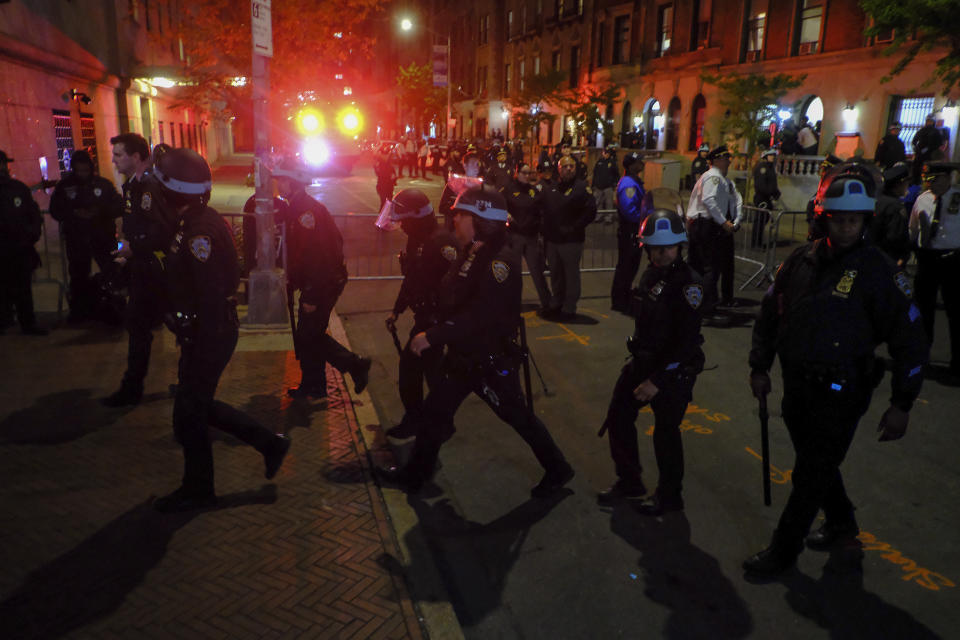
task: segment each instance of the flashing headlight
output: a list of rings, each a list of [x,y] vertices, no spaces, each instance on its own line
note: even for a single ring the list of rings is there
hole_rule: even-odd
[[[325,165],[330,159],[330,150],[326,142],[318,138],[312,138],[304,141],[302,148],[302,158],[307,164],[315,167]]]
[[[296,116],[296,125],[301,134],[308,135],[316,134],[322,131],[324,125],[323,121],[323,117],[321,113],[313,109],[306,108],[299,111]]]
[[[350,107],[341,111],[338,115],[337,119],[340,130],[347,135],[355,135],[363,128],[363,119],[361,113],[356,108]]]

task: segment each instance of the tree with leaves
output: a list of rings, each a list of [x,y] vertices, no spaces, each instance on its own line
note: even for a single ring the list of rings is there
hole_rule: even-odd
[[[273,0],[271,15],[274,55],[270,62],[270,79],[274,105],[295,104],[299,93],[305,91],[321,92],[334,85],[334,68],[348,69],[354,60],[369,56],[373,42],[370,20],[382,10],[385,0]],[[250,83],[234,80],[251,77],[252,47],[250,3],[233,0],[194,0],[180,4],[180,20],[176,28],[152,34],[152,44],[176,50],[182,41],[184,63],[180,73],[184,82],[178,97],[178,105],[198,107],[216,115],[229,115],[235,105],[250,100]],[[226,113],[216,114],[216,104],[227,104]]]
[[[421,131],[425,130],[425,125],[430,122],[441,122],[445,120],[447,93],[445,88],[433,86],[433,70],[430,64],[419,65],[412,63],[406,67],[400,67],[396,80],[396,84],[400,101],[410,112],[414,119],[415,127]],[[442,131],[442,127],[437,127],[438,131]]]
[[[874,36],[882,32],[893,30],[893,42],[883,50],[887,55],[902,54],[889,73],[883,80],[887,81],[902,72],[919,54],[931,51],[942,51],[943,55],[937,59],[934,72],[924,83],[925,87],[938,81],[942,84],[944,93],[948,93],[960,84],[960,11],[956,0],[860,0],[860,6],[874,23],[864,32],[868,36]]]
[[[602,132],[605,140],[610,140],[613,136],[612,123],[605,118],[606,107],[621,98],[624,89],[619,85],[614,83],[606,83],[601,85],[587,85],[566,91],[561,95],[560,102],[565,112],[573,121],[575,137],[583,137],[590,141],[595,141],[597,133]]]
[[[515,131],[531,141],[530,154],[532,158],[535,151],[536,133],[544,122],[551,126],[555,122],[557,115],[548,111],[546,107],[559,107],[562,94],[560,87],[568,75],[562,71],[551,70],[524,78],[524,87],[505,100],[510,109]]]

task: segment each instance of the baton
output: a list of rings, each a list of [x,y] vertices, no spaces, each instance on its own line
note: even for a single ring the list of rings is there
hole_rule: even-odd
[[[767,400],[765,394],[759,397],[759,415],[761,427],[761,445],[763,484],[763,497],[765,506],[771,506],[771,488],[768,425],[769,416],[767,408]]]
[[[528,409],[533,416],[534,411],[529,361],[530,357],[526,336],[525,319],[521,315],[521,321],[519,326],[521,347],[523,357],[522,362],[525,389]]]
[[[403,348],[399,339],[397,331],[395,325],[388,328],[391,335],[393,343],[398,353],[398,355],[402,356]]]
[[[300,359],[298,347],[297,332],[296,322],[294,312],[294,290],[288,286],[287,289],[287,305],[292,336],[294,347],[295,357],[298,361]]]

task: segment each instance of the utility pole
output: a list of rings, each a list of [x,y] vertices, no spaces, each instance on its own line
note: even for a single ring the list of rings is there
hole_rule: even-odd
[[[248,286],[248,308],[247,323],[259,325],[286,325],[287,319],[284,272],[276,267],[276,250],[274,240],[273,198],[270,186],[270,174],[266,162],[269,151],[268,120],[269,74],[269,59],[273,54],[272,39],[271,0],[251,0],[251,20],[253,35],[252,86],[255,141],[255,186],[257,245],[257,265],[250,271]]]

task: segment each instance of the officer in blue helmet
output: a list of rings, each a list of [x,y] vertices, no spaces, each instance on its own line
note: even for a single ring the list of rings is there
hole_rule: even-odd
[[[700,306],[704,297],[701,278],[683,259],[681,248],[688,241],[683,221],[675,211],[655,209],[645,219],[639,233],[639,242],[646,250],[650,263],[632,293],[631,312],[635,319],[635,331],[627,343],[632,358],[623,368],[615,386],[601,434],[608,430],[610,449],[618,479],[611,487],[598,495],[598,502],[605,506],[621,500],[640,499],[647,493],[642,480],[635,423],[640,409],[650,404],[655,417],[653,444],[659,472],[658,487],[651,497],[636,506],[641,514],[656,516],[683,509],[682,482],[684,468],[680,426],[692,393],[695,381],[703,366]]]
[[[543,423],[526,405],[519,381],[520,347],[515,342],[520,322],[521,300],[521,268],[516,255],[506,243],[507,208],[503,196],[489,184],[468,189],[458,197],[453,207],[454,230],[461,247],[458,257],[441,281],[439,289],[439,323],[414,336],[407,347],[420,357],[432,348],[446,348],[440,379],[431,389],[424,403],[420,426],[407,466],[378,469],[379,476],[413,494],[433,475],[441,445],[454,435],[454,415],[468,395],[475,393],[528,444],[546,473],[530,493],[535,497],[549,497],[573,478],[574,472]]]
[[[618,256],[611,287],[611,309],[624,313],[630,313],[631,288],[640,266],[642,254],[637,244],[637,236],[642,222],[649,208],[643,183],[642,176],[645,164],[641,155],[635,152],[628,152],[623,159],[624,175],[620,178],[616,188],[616,205],[618,212],[618,225],[617,238]]]
[[[782,265],[764,299],[753,332],[753,346],[749,356],[751,390],[756,397],[766,396],[772,388],[768,373],[776,356],[780,359],[783,381],[782,415],[796,453],[791,494],[768,547],[743,562],[746,573],[759,577],[774,577],[792,566],[804,545],[816,550],[828,550],[838,543],[852,540],[859,532],[853,505],[846,494],[839,468],[884,371],[874,352],[879,344],[886,343],[892,360],[892,393],[878,428],[880,441],[900,439],[906,431],[909,411],[920,390],[928,351],[920,311],[914,303],[909,279],[882,250],[870,243],[865,230],[873,213],[880,182],[877,167],[859,163],[844,163],[831,168],[822,179],[815,206],[818,239],[793,252]],[[813,533],[808,533],[820,509],[826,517],[823,526]]]

